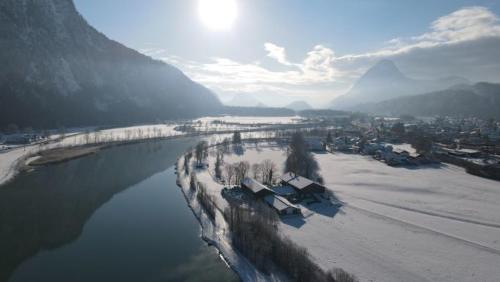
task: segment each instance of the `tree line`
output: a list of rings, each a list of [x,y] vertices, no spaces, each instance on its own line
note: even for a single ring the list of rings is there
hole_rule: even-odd
[[[229,226],[231,233],[233,246],[241,252],[248,259],[252,262],[259,271],[269,274],[273,271],[273,266],[277,267],[282,271],[287,274],[292,281],[304,282],[308,281],[327,282],[353,282],[358,280],[355,277],[340,269],[334,269],[330,271],[324,271],[314,262],[305,248],[299,246],[286,237],[280,234],[277,226],[278,218],[275,212],[261,202],[257,202],[247,207],[230,203],[229,207],[224,210],[224,217]]]

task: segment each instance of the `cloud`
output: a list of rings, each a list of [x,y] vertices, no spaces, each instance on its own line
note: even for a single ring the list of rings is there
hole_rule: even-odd
[[[416,49],[426,49],[448,45],[456,44],[488,37],[500,37],[500,27],[498,17],[485,7],[473,6],[475,7],[466,7],[439,18],[430,24],[430,31],[419,35],[406,38],[395,38],[388,41],[387,46],[381,49],[361,54],[352,54],[339,57],[337,60],[351,60],[363,58],[382,57],[388,57],[408,53]]]
[[[286,59],[286,55],[285,48],[276,45],[268,42],[264,44],[265,49],[268,53],[267,56],[274,59],[280,63],[287,66],[291,66],[292,64]]]
[[[318,44],[305,54],[303,61],[293,62],[287,56],[286,48],[270,42],[265,42],[263,50],[266,56],[273,59],[284,67],[278,71],[260,63],[245,63],[227,58],[210,58],[204,62],[195,62],[168,55],[163,51],[155,49],[141,50],[145,54],[161,59],[182,69],[187,75],[217,92],[237,93],[242,92],[271,96],[279,94],[294,97],[311,97],[319,103],[328,101],[348,90],[353,81],[377,61],[383,59],[392,59],[410,76],[425,78],[458,75],[474,80],[490,80],[499,82],[500,78],[500,26],[498,17],[485,7],[474,6],[463,8],[441,17],[430,23],[428,31],[409,37],[394,38],[386,42],[383,48],[362,53],[354,54],[337,55],[332,48]]]

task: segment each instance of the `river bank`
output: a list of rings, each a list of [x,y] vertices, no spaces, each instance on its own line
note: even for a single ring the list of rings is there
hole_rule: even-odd
[[[243,122],[239,127],[226,128],[220,127],[216,123],[211,126],[207,125],[195,132],[187,131],[178,131],[178,127],[182,124],[175,123],[165,124],[137,125],[127,127],[111,128],[86,128],[65,136],[58,135],[53,139],[5,151],[0,151],[0,186],[13,179],[21,169],[25,168],[26,162],[44,151],[60,148],[73,148],[89,146],[103,146],[102,149],[112,146],[125,145],[156,140],[165,140],[184,137],[209,136],[215,135],[222,136],[231,134],[236,130],[246,136],[243,138],[268,137],[274,136],[280,131],[292,130],[320,126],[320,124],[305,123],[291,124],[266,124],[260,127],[254,125],[248,129]],[[69,159],[63,156],[57,156],[57,161],[64,161]],[[257,136],[252,136],[260,132]]]
[[[237,275],[222,261],[216,249],[208,246],[200,237],[200,225],[187,206],[183,195],[175,183],[176,179],[174,167],[177,157],[196,144],[200,138],[181,138],[183,139],[143,143],[126,146],[114,146],[67,163],[37,167],[28,173],[24,171],[0,189],[1,208],[0,217],[0,248],[4,256],[0,268],[0,281],[98,281],[118,280],[123,281],[239,281]]]
[[[262,273],[255,268],[252,263],[247,260],[244,256],[234,249],[231,244],[229,230],[224,218],[222,212],[218,207],[215,211],[215,220],[211,219],[197,200],[196,194],[191,191],[189,187],[189,175],[182,170],[184,159],[182,155],[177,161],[176,166],[177,180],[177,184],[183,193],[189,207],[199,222],[201,227],[201,235],[204,240],[215,247],[219,252],[221,256],[227,263],[238,275],[242,281],[288,281],[284,275],[275,273],[268,275]]]

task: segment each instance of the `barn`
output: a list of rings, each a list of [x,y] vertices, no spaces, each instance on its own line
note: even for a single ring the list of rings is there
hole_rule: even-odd
[[[247,178],[249,177],[245,178],[241,181],[241,188],[251,194],[257,198],[262,198],[268,195],[270,195],[274,194],[273,191],[268,188],[254,179],[252,178]]]
[[[324,193],[325,191],[325,187],[311,180],[301,176],[295,174],[291,172],[289,172],[281,176],[281,185],[287,185],[291,187],[301,194]]]
[[[264,197],[264,201],[280,215],[300,214],[301,212],[300,208],[297,207],[292,204],[282,197],[277,195],[269,195]]]

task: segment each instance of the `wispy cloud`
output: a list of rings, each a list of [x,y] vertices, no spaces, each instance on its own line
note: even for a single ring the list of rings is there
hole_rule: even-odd
[[[210,58],[205,62],[196,62],[169,55],[164,50],[153,48],[141,50],[145,54],[163,60],[180,68],[193,79],[219,92],[271,93],[284,94],[294,96],[310,96],[327,101],[347,90],[353,81],[376,61],[385,58],[394,59],[406,66],[406,68],[415,72],[421,71],[433,75],[441,75],[458,74],[456,65],[466,57],[469,63],[462,67],[477,75],[481,75],[474,70],[486,70],[483,64],[488,61],[490,65],[487,70],[491,70],[491,61],[495,62],[496,69],[500,67],[499,57],[500,27],[498,17],[485,7],[466,7],[439,18],[431,23],[427,32],[407,38],[395,38],[387,42],[383,48],[357,54],[337,55],[332,48],[318,44],[305,54],[303,61],[293,62],[287,56],[286,48],[271,42],[264,43],[265,56],[274,60],[283,66],[282,70],[274,70],[270,67],[258,62],[252,63],[244,63],[227,58]],[[478,51],[471,53],[471,47]],[[463,74],[468,74],[464,69]]]
[[[264,45],[265,50],[268,52],[267,56],[274,59],[280,63],[287,66],[291,66],[292,64],[287,60],[286,55],[285,48],[272,43],[267,42]]]
[[[474,6],[476,7],[466,7],[439,18],[430,25],[430,31],[419,35],[406,38],[395,38],[386,42],[387,46],[379,50],[360,54],[352,54],[339,57],[336,60],[350,60],[367,57],[386,57],[408,53],[415,49],[420,49],[431,48],[471,41],[487,37],[500,37],[500,31],[499,18],[485,7]]]

